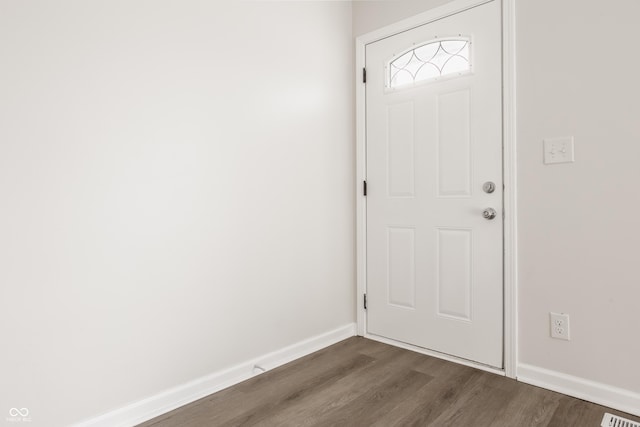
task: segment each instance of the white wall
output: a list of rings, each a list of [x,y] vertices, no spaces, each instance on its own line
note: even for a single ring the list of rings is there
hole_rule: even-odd
[[[638,318],[640,295],[640,274],[638,267],[640,232],[637,221],[640,204],[638,185],[640,181],[640,112],[639,93],[640,60],[631,46],[639,36],[637,18],[640,14],[640,3],[634,0],[621,0],[607,4],[574,0],[518,0],[517,5],[518,138],[520,305],[520,362],[612,385],[640,393]],[[575,164],[546,166],[542,164],[542,138],[569,135],[575,136]],[[571,315],[571,342],[549,339],[548,316],[549,311],[565,312]]]
[[[637,267],[640,241],[638,184],[640,180],[640,105],[638,101],[640,62],[631,45],[638,39],[637,18],[640,14],[640,3],[634,0],[622,0],[606,5],[600,2],[537,0],[516,0],[517,20],[517,76],[519,259],[519,362],[532,366],[627,390],[637,395],[640,391],[638,312],[640,297],[640,273]],[[441,0],[355,1],[353,11],[354,37],[446,3]],[[542,139],[556,136],[575,136],[576,163],[548,166],[542,164]],[[560,341],[549,338],[549,311],[569,313],[571,320],[571,342]]]
[[[351,4],[343,2],[251,3],[189,0],[29,1],[0,0],[0,337],[0,418],[3,422],[10,407],[29,407],[34,426],[54,427],[85,419],[354,321],[354,174]]]
[[[449,0],[357,0],[353,2],[353,32],[354,36],[359,36],[431,9],[449,2]]]

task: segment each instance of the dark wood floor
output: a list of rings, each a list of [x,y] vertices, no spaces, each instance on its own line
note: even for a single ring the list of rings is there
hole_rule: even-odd
[[[637,417],[489,373],[358,337],[354,337],[270,371],[142,424],[147,427],[258,426],[448,426],[579,427],[599,426],[605,411],[638,421]]]

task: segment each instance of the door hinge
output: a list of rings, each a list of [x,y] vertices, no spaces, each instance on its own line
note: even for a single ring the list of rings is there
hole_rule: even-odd
[[[363,302],[363,306],[366,311],[367,309],[367,294],[364,294]]]
[[[365,83],[366,83],[366,68],[363,68],[362,73],[362,82]]]
[[[363,195],[366,196],[367,196],[367,184],[366,180],[364,181],[363,182]]]

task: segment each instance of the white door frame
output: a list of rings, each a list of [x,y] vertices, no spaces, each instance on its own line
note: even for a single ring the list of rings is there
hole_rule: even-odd
[[[363,69],[365,65],[365,45],[491,1],[502,1],[503,100],[503,138],[504,228],[503,234],[504,244],[503,280],[504,286],[504,370],[495,370],[479,364],[406,345],[394,344],[483,369],[503,374],[511,378],[516,378],[517,352],[517,264],[516,167],[515,40],[515,0],[454,0],[444,5],[356,38],[356,151],[357,163],[356,172],[357,292],[357,331],[359,336],[368,336],[366,332],[366,318],[363,297],[366,292],[366,198],[363,193],[363,183],[366,179],[366,108],[365,85],[363,81]]]

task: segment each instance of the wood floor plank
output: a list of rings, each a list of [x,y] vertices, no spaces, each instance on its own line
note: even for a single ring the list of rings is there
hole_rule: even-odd
[[[464,366],[460,366],[453,364],[445,364],[440,371],[433,372],[434,380],[416,392],[411,398],[403,402],[376,421],[373,425],[377,427],[396,426],[423,426],[430,425],[447,407],[455,402],[468,384],[481,376],[483,372]]]
[[[557,408],[547,426],[548,427],[563,427],[567,425],[579,425],[578,422],[585,423],[582,425],[598,425],[600,420],[602,419],[602,414],[594,407],[597,405],[590,405],[583,401],[567,397],[561,397]]]
[[[598,427],[606,411],[640,422],[640,418],[607,408],[500,376],[359,337],[354,337],[292,362],[146,422],[138,427],[164,427],[307,426],[391,427],[395,426],[550,427]]]
[[[495,419],[500,410],[513,396],[512,392],[505,387],[495,386],[500,381],[493,381],[500,378],[495,375],[484,372],[473,382],[466,385],[466,388],[456,401],[447,406],[440,416],[433,421],[432,425],[446,425],[459,426],[472,425],[476,427],[491,426],[495,425]]]
[[[433,379],[431,376],[412,370],[404,370],[396,375],[373,387],[348,404],[328,414],[324,420],[319,420],[315,425],[328,427],[339,425],[370,426],[383,414],[414,394],[419,389]]]
[[[259,401],[263,403],[256,407],[250,412],[246,412],[224,423],[220,424],[222,426],[235,426],[242,425],[246,426],[259,425],[275,415],[279,415],[291,408],[295,406],[300,406],[300,402],[305,402],[310,398],[317,399],[318,395],[323,394],[324,390],[331,387],[335,382],[344,378],[345,376],[356,375],[367,366],[375,362],[375,359],[365,355],[357,354],[349,363],[340,365],[335,368],[327,370],[304,384],[292,384],[288,386],[285,393],[278,393],[278,398],[274,400],[274,395],[268,395],[247,393],[247,400],[252,401]]]
[[[357,399],[371,388],[377,387],[379,384],[397,377],[400,372],[417,359],[420,355],[407,353],[397,349],[389,349],[384,353],[380,353],[376,362],[368,366],[363,370],[338,379],[314,395],[309,395],[307,400],[296,402],[282,407],[278,412],[274,412],[263,418],[259,425],[266,426],[272,425],[285,426],[289,425],[300,426],[316,425],[336,411]]]
[[[494,420],[495,426],[510,426],[519,425],[533,427],[547,427],[559,404],[559,400],[563,395],[525,384],[521,384],[515,395],[501,411]]]

